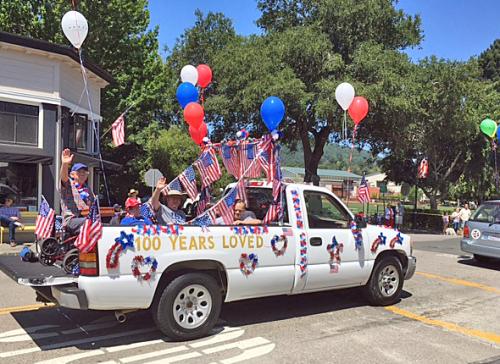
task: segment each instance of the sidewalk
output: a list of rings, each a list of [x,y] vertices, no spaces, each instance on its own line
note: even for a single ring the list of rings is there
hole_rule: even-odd
[[[18,255],[22,249],[26,246],[26,247],[30,247],[33,251],[35,248],[32,243],[20,243],[15,247],[11,247],[9,243],[5,243],[0,245],[0,255]]]
[[[417,242],[436,241],[445,241],[450,240],[459,239],[463,238],[460,235],[454,236],[447,235],[441,234],[417,233],[408,233],[408,234],[411,238],[412,243],[413,242]]]

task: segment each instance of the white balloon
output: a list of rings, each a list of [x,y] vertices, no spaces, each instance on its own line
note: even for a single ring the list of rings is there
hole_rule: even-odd
[[[181,78],[182,82],[188,82],[196,86],[198,79],[198,72],[196,68],[192,65],[187,65],[182,68],[181,73]]]
[[[338,103],[344,111],[348,109],[352,102],[355,96],[355,91],[353,87],[350,83],[344,82],[343,82],[336,87],[335,93],[335,97]]]
[[[80,13],[72,10],[67,12],[63,17],[61,23],[62,28],[65,35],[74,47],[78,49],[81,47],[88,33],[88,25],[87,21],[84,16]]]

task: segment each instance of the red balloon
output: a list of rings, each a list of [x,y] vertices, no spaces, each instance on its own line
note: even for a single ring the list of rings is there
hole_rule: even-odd
[[[204,112],[203,108],[200,104],[195,102],[191,102],[185,107],[184,112],[184,118],[189,125],[195,129],[198,129],[201,125],[203,121],[204,117]]]
[[[348,112],[352,120],[354,121],[355,125],[358,125],[366,116],[368,112],[368,102],[365,98],[361,96],[356,96],[353,100],[350,106],[349,107]]]
[[[208,132],[208,129],[206,123],[202,122],[201,126],[197,129],[194,129],[191,125],[189,128],[189,132],[191,137],[196,144],[200,145],[203,141],[203,139],[207,136]]]
[[[207,65],[203,64],[199,65],[198,65],[197,69],[198,73],[198,85],[202,87],[203,88],[207,87],[211,82],[212,80],[212,72],[211,68]]]

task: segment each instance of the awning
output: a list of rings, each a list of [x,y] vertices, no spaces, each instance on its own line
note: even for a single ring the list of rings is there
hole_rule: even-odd
[[[0,162],[35,163],[52,164],[53,160],[53,156],[48,154],[42,149],[36,147],[32,147],[15,145],[10,145],[0,144]]]
[[[100,168],[100,166],[101,168],[100,159],[89,155],[76,152],[72,152],[75,156],[73,163],[74,162],[78,162],[86,164],[90,166]],[[120,164],[109,161],[103,160],[104,167],[107,169],[113,170],[117,171],[122,169],[122,165]]]

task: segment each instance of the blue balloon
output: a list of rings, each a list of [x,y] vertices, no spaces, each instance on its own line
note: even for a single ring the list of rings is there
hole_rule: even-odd
[[[285,106],[282,100],[275,96],[271,96],[264,101],[261,106],[261,115],[267,128],[271,131],[276,130],[281,122],[285,114]]]
[[[179,103],[184,110],[185,106],[191,102],[197,102],[199,97],[198,91],[196,87],[192,84],[188,82],[184,82],[179,85],[176,92],[176,97]]]

